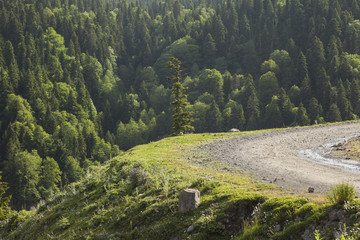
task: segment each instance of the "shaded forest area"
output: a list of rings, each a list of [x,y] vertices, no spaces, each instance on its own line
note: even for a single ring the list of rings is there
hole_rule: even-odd
[[[81,177],[91,165],[99,164],[131,147],[169,135],[171,131],[171,82],[166,78],[169,74],[167,63],[172,55],[182,61],[184,86],[189,88],[189,110],[193,111],[195,132],[214,132],[237,128],[244,130],[290,126],[355,119],[360,115],[360,6],[358,0],[160,0],[135,1],[113,0],[0,0],[0,166],[4,181],[8,182],[12,196],[11,205],[16,208],[27,208]]]

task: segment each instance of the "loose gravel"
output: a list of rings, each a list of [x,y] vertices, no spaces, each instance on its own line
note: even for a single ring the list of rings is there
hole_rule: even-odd
[[[246,173],[251,175],[256,179],[263,182],[273,183],[290,191],[302,192],[307,191],[309,187],[313,187],[316,192],[326,192],[332,186],[336,184],[345,182],[353,185],[360,194],[360,163],[352,162],[355,167],[350,170],[332,163],[338,163],[342,159],[329,159],[329,155],[332,145],[354,136],[360,136],[360,121],[347,123],[339,124],[287,129],[256,134],[223,141],[203,146],[202,149],[211,153],[213,160],[228,164],[229,166],[240,169]],[[330,161],[319,161],[318,154],[323,154],[323,157]]]

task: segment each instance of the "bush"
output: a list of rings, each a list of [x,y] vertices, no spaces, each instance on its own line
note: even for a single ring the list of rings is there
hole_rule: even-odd
[[[349,202],[355,199],[355,191],[354,186],[350,185],[346,183],[341,183],[331,188],[329,192],[328,193],[328,199],[334,204],[344,204],[345,202]]]

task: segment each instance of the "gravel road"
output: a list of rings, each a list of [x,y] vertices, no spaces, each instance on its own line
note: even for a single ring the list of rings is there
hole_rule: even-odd
[[[360,192],[360,162],[352,162],[349,168],[342,164],[335,166],[340,160],[335,160],[327,158],[322,159],[317,155],[320,153],[328,154],[327,150],[336,143],[345,139],[355,136],[360,136],[360,122],[353,122],[335,125],[317,126],[305,128],[296,128],[257,134],[223,141],[208,145],[202,147],[210,151],[216,161],[224,162],[254,176],[258,180],[264,182],[271,182],[282,187],[287,188],[291,191],[301,192],[306,191],[310,187],[314,187],[316,192],[325,192],[332,186],[339,183],[346,182],[353,184],[359,194]],[[330,161],[321,161],[325,159]]]

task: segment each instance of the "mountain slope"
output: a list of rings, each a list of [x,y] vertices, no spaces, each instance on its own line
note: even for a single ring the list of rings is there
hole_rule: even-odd
[[[242,137],[259,132],[243,132],[238,134],[195,134],[168,138],[145,145],[138,146],[111,160],[101,167],[92,167],[81,181],[69,185],[66,190],[52,197],[49,201],[41,202],[36,209],[29,212],[22,211],[13,216],[9,221],[3,223],[0,230],[1,236],[7,239],[229,239],[233,236],[240,239],[300,239],[303,234],[313,237],[314,229],[320,229],[323,235],[329,236],[338,230],[339,222],[347,223],[348,230],[353,229],[357,217],[354,213],[360,210],[358,201],[349,203],[345,209],[338,205],[319,204],[325,201],[322,195],[302,194],[306,197],[286,197],[289,193],[284,192],[274,185],[258,183],[234,168],[210,160],[209,152],[202,150],[199,146],[236,137]],[[199,189],[201,193],[201,204],[195,211],[185,214],[178,212],[178,196],[182,190],[189,187]],[[339,218],[333,217],[340,209],[343,213]],[[195,228],[188,232],[190,226]]]
[[[192,146],[197,145],[199,141],[228,138],[227,134],[220,134],[216,137],[207,133],[206,136],[198,135],[191,135],[170,138],[134,148],[122,155],[111,160],[101,167],[95,167],[89,170],[85,178],[79,182],[69,185],[65,191],[56,195],[48,201],[40,203],[36,211],[29,212],[25,222],[21,222],[22,211],[1,229],[3,234],[8,239],[73,239],[100,238],[119,239],[166,239],[187,236],[186,230],[191,225],[196,225],[196,231],[200,240],[211,236],[216,237],[225,237],[242,227],[236,224],[225,227],[222,222],[226,219],[240,223],[242,218],[249,217],[254,207],[266,199],[256,191],[261,190],[266,191],[272,187],[260,184],[251,183],[248,179],[239,175],[233,178],[231,174],[208,170],[187,160],[188,152],[197,159],[201,159],[201,155],[195,152],[191,153]],[[201,190],[201,205],[193,214],[180,214],[177,209],[177,198],[182,189],[193,187]],[[230,210],[237,205],[246,206],[247,212],[237,220]],[[225,183],[229,180],[237,185]],[[14,232],[5,233],[13,228]]]

